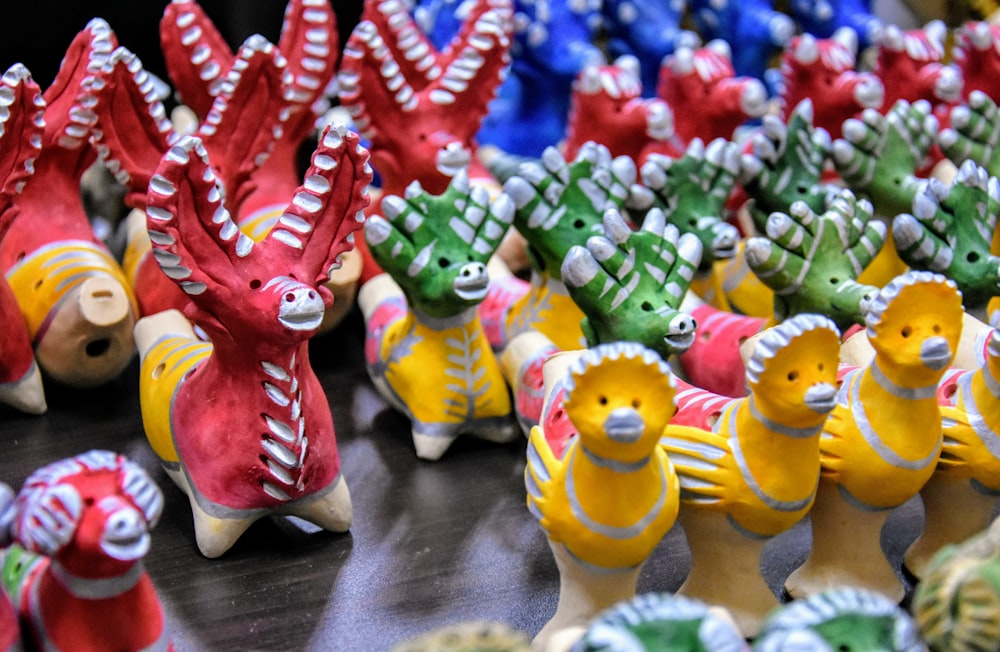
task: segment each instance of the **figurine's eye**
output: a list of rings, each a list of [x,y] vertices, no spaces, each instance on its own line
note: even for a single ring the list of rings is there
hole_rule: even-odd
[[[975,263],[979,261],[979,253],[974,251],[967,253],[966,259],[970,263]]]
[[[822,372],[825,368],[825,366],[823,363],[819,363],[818,366],[818,370]]]
[[[449,266],[450,264],[450,260],[444,257],[440,257],[442,258],[439,258],[438,263],[441,268],[445,268]]]
[[[646,312],[650,312],[653,310],[653,306],[648,301],[644,301],[640,306],[642,311]]]
[[[787,376],[788,382],[792,382],[796,381],[799,377],[799,375],[798,371],[794,370],[789,372],[788,372]]]
[[[262,284],[262,282],[258,279],[254,279],[249,282],[249,288],[252,290],[256,290],[260,288]]]
[[[636,398],[631,401],[631,406],[636,409],[639,409],[641,406],[641,400],[637,398]]]
[[[839,283],[839,279],[835,277],[831,277],[829,280],[829,282],[830,284],[835,286],[836,285]]]
[[[912,329],[910,326],[906,326],[901,329],[900,333],[903,338],[909,338],[912,333]]]
[[[603,395],[601,395],[598,399],[599,404],[603,406],[607,405],[608,401],[607,397]]]
[[[585,225],[584,221],[581,219],[576,219],[573,223],[573,227],[576,229],[582,229]]]
[[[933,333],[938,334],[940,334],[942,329],[941,328],[939,324],[933,324],[932,329]]]

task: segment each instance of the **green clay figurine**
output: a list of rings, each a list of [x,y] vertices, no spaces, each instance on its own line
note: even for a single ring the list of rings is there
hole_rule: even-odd
[[[767,238],[755,237],[749,239],[746,246],[748,264],[760,280],[774,291],[774,317],[779,320],[803,313],[816,313],[828,315],[842,331],[863,320],[861,309],[862,301],[877,294],[877,288],[859,283],[857,279],[882,247],[886,233],[886,225],[872,219],[872,206],[867,200],[857,200],[850,191],[843,190],[830,201],[824,213],[815,213],[803,200],[793,203],[788,213],[774,212],[767,219],[765,226]]]
[[[889,218],[911,210],[922,181],[915,174],[926,162],[929,151],[937,136],[938,122],[932,113],[930,103],[924,100],[911,103],[905,100],[898,100],[885,115],[872,108],[863,111],[860,119],[846,119],[843,130],[844,138],[834,141],[832,149],[832,158],[836,169],[848,186],[858,194],[869,198],[877,215]]]
[[[740,633],[731,622],[699,601],[684,597],[667,594],[648,593],[618,604],[600,614],[593,622],[583,637],[571,648],[570,652],[727,652],[749,652],[750,648]]]
[[[540,161],[521,164],[516,175],[505,181],[504,190],[513,200],[516,206],[513,224],[527,241],[532,265],[532,282],[529,291],[511,306],[505,319],[505,342],[516,335],[529,330],[538,330],[562,350],[577,349],[585,345],[579,324],[584,315],[570,297],[562,281],[561,265],[572,245],[584,246],[590,236],[602,234],[602,219],[607,208],[621,209],[636,178],[635,163],[626,156],[613,158],[607,148],[591,141],[584,144],[573,161],[566,161],[554,147],[547,148]]]
[[[382,200],[383,216],[370,216],[365,225],[365,236],[373,257],[386,272],[369,280],[359,294],[359,304],[366,321],[366,363],[371,377],[384,398],[411,418],[414,444],[419,458],[437,460],[460,434],[470,434],[490,441],[507,442],[518,435],[506,384],[483,329],[476,307],[486,296],[490,282],[485,263],[495,251],[513,219],[514,204],[504,193],[491,201],[486,189],[471,184],[464,169],[457,174],[442,195],[430,195],[416,181],[407,188],[405,197],[389,195]]]
[[[736,253],[740,238],[738,229],[722,219],[726,203],[732,192],[739,169],[739,148],[737,144],[721,138],[713,140],[707,147],[696,137],[678,160],[659,154],[650,155],[640,169],[642,184],[633,186],[628,205],[630,209],[647,210],[651,208],[660,208],[666,217],[666,222],[678,229],[681,234],[694,234],[702,243],[701,267],[707,271],[716,260],[732,258]]]
[[[1000,149],[997,145],[1000,140],[1000,121],[996,104],[992,98],[981,90],[975,90],[969,93],[967,103],[953,107],[950,116],[950,127],[939,131],[937,142],[943,154],[957,166],[961,166],[966,160],[971,160],[986,169],[990,176],[1000,176]]]
[[[913,619],[896,604],[881,594],[872,591],[850,587],[842,587],[823,592],[803,600],[797,600],[777,609],[767,622],[752,646],[755,652],[921,652],[926,650]]]
[[[702,244],[692,232],[681,236],[675,226],[666,224],[663,212],[654,207],[647,214],[640,229],[633,232],[616,209],[608,209],[603,218],[604,234],[590,237],[584,247],[576,245],[569,250],[562,265],[562,277],[571,296],[585,314],[581,326],[589,347],[622,340],[638,342],[660,354],[663,358],[686,351],[694,340],[696,324],[693,319],[679,308],[696,269],[702,250]]]
[[[970,159],[962,164],[950,187],[934,178],[926,182],[913,200],[913,214],[899,214],[893,222],[893,237],[899,255],[910,267],[940,273],[952,279],[961,290],[965,309],[985,321],[985,307],[991,298],[1000,294],[1000,258],[990,253],[1000,209],[1000,181]]]

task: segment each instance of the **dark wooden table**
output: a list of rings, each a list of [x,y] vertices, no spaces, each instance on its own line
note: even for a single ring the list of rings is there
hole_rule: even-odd
[[[18,489],[32,469],[97,447],[122,452],[146,468],[163,489],[166,504],[146,563],[165,605],[178,650],[384,650],[404,638],[452,622],[483,619],[500,621],[534,635],[553,613],[558,595],[558,574],[543,534],[526,509],[523,480],[525,441],[502,446],[460,439],[439,462],[422,462],[414,456],[407,419],[392,410],[373,389],[362,363],[362,324],[355,311],[334,333],[313,340],[311,357],[332,406],[344,473],[352,494],[355,518],[349,534],[314,533],[287,519],[266,519],[256,523],[224,557],[208,560],[197,551],[188,500],[165,476],[145,439],[139,414],[136,364],[112,385],[85,391],[48,386],[49,414],[35,418],[0,409],[5,452],[0,459],[0,479]],[[639,591],[672,591],[678,589],[690,565],[683,533],[675,530],[664,540],[642,572]],[[805,557],[809,534],[801,525],[770,543],[763,564],[773,588]],[[885,544],[896,565],[920,524],[920,505],[910,503],[891,519]]]

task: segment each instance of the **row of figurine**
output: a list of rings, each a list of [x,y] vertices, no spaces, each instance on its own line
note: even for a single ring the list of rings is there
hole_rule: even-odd
[[[604,567],[598,578],[629,577],[677,517],[689,528],[695,562],[689,584],[719,588],[717,565],[698,563],[697,555],[743,561],[748,575],[718,598],[742,622],[736,599],[758,609],[776,601],[758,575],[759,545],[811,513],[815,532],[810,562],[792,580],[808,595],[828,581],[877,586],[897,601],[902,589],[878,548],[878,534],[889,511],[921,492],[931,525],[911,558],[914,573],[935,545],[983,527],[1000,485],[994,424],[998,417],[997,335],[962,310],[985,312],[998,289],[998,258],[991,253],[1000,203],[995,100],[979,91],[948,114],[949,127],[940,131],[930,102],[898,100],[884,115],[871,108],[846,121],[836,141],[814,118],[850,85],[835,75],[815,102],[804,100],[785,116],[766,116],[744,152],[726,137],[635,160],[591,139],[519,165],[500,187],[473,155],[475,131],[507,63],[513,23],[509,1],[472,2],[461,36],[441,51],[431,45],[398,1],[368,2],[339,67],[340,100],[367,141],[340,124],[324,128],[301,181],[291,162],[312,131],[317,103],[334,71],[333,12],[322,0],[293,1],[278,46],[253,37],[235,54],[220,44],[194,2],[171,2],[164,19],[173,80],[198,123],[191,134],[169,122],[155,83],[99,18],[74,39],[56,81],[42,94],[21,65],[0,79],[4,126],[0,257],[10,289],[3,315],[25,314],[23,334],[12,319],[2,343],[62,382],[98,382],[118,374],[139,348],[142,425],[167,474],[190,498],[199,550],[210,558],[224,553],[255,519],[292,513],[334,532],[349,528],[353,505],[340,468],[329,405],[308,359],[308,342],[333,310],[349,308],[355,287],[367,330],[365,357],[375,387],[410,418],[417,455],[437,460],[460,434],[508,442],[529,431],[528,501],[574,580],[560,596],[585,596],[590,569]],[[122,269],[93,238],[77,192],[81,176],[98,154],[128,190],[130,247]],[[543,370],[555,353],[585,346],[579,376],[547,403]],[[532,282],[506,272],[495,256],[512,224],[529,245]],[[735,228],[721,220],[739,180],[759,236],[741,241]],[[939,151],[960,166],[951,181],[922,179],[929,155]],[[608,97],[637,86],[620,67],[598,73]],[[857,324],[854,367],[839,374],[840,333]],[[570,422],[579,389],[591,393],[598,410]],[[333,267],[347,268],[353,245],[362,251],[345,283],[326,285]],[[677,359],[692,387],[681,390],[662,360],[683,352]],[[744,363],[738,344],[773,323]],[[849,582],[851,549],[871,562]],[[384,194],[371,208],[368,188],[377,169]],[[868,200],[838,187],[826,175],[829,159],[845,184]],[[750,317],[721,309],[750,293],[756,298],[737,306]],[[818,61],[842,62],[839,49]],[[641,115],[660,125],[655,108]]]
[[[959,544],[947,546],[934,556],[925,579],[916,586],[911,616],[892,599],[868,589],[839,585],[771,609],[760,628],[750,636],[740,629],[727,609],[681,595],[645,594],[619,590],[612,579],[603,592],[578,596],[578,618],[557,631],[541,632],[531,645],[524,634],[495,623],[469,623],[435,630],[393,646],[393,652],[489,650],[523,652],[527,650],[705,652],[828,650],[914,652],[986,652],[1000,649],[995,633],[1000,587],[996,579],[1000,547],[1000,523],[994,522],[988,529]],[[172,650],[171,625],[143,561],[151,546],[151,533],[163,509],[163,495],[145,471],[127,458],[109,451],[95,450],[46,465],[30,474],[18,494],[0,482],[0,651],[9,652],[31,649],[92,651],[117,650]]]

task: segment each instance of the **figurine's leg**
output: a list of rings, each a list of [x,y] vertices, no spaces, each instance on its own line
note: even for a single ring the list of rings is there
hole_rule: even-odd
[[[243,518],[221,519],[211,515],[204,511],[197,502],[194,491],[190,486],[182,469],[172,470],[166,468],[166,473],[177,486],[189,496],[189,500],[192,510],[196,540],[200,552],[207,558],[217,558],[229,550],[252,523],[258,519],[260,515]]]
[[[147,353],[160,338],[170,335],[193,339],[196,337],[190,321],[178,310],[168,310],[140,319],[136,324],[134,330],[134,340],[140,356],[140,360],[144,359]]]
[[[9,405],[22,412],[29,414],[43,414],[47,411],[47,407],[41,375],[38,364],[32,362],[30,368],[20,379],[0,385],[0,402]]]
[[[988,527],[991,521],[991,516],[997,503],[997,496],[980,492],[973,487],[968,479],[953,478],[941,473],[936,473],[921,491],[925,513],[925,526],[922,534],[907,551],[904,558],[905,567],[918,579],[922,578],[931,559],[943,546],[962,542]]]
[[[291,512],[296,516],[311,522],[327,531],[334,532],[345,532],[350,528],[353,517],[353,509],[350,493],[345,479],[341,474],[334,483],[334,487],[318,498],[305,500],[297,504]]]
[[[821,481],[810,515],[812,523],[812,546],[810,555],[804,564],[790,575],[785,583],[786,590],[794,598],[805,598],[830,588],[847,585],[865,588],[881,593],[891,600],[898,602],[904,598],[905,587],[883,553],[880,540],[883,525],[893,510],[867,510],[854,506],[842,497],[836,485],[826,481]]]
[[[488,426],[478,428],[469,434],[479,439],[493,443],[502,444],[508,443],[520,437],[522,433],[517,423],[508,417],[490,421]]]
[[[354,304],[363,267],[363,263],[360,254],[352,250],[341,254],[341,266],[330,274],[330,278],[325,285],[333,293],[334,300],[331,306],[326,311],[318,332],[323,333],[333,329],[336,325],[340,323]]]
[[[767,539],[750,536],[735,529],[724,513],[707,510],[685,505],[681,509],[678,519],[685,531],[692,557],[692,569],[678,593],[727,609],[740,632],[747,638],[757,636],[768,612],[780,603],[765,581],[761,572],[760,557]]]
[[[116,377],[129,363],[135,351],[132,329],[135,321],[128,292],[119,282],[109,276],[93,275],[67,293],[55,308],[47,329],[36,345],[36,357],[41,367],[50,375],[61,382],[78,387],[87,387],[102,384]]]
[[[435,433],[433,434],[423,433],[418,430],[419,425],[415,424],[412,430],[412,437],[418,458],[429,461],[435,461],[439,460],[457,438],[457,435],[449,434],[447,435]]]
[[[533,640],[531,649],[540,652],[561,652],[567,650],[582,636],[592,619],[601,611],[617,603],[635,597],[637,580],[642,567],[617,571],[596,568],[582,563],[576,559],[560,544],[550,543],[560,575],[560,589],[556,612],[548,623],[544,626]]]
[[[519,425],[526,436],[530,434],[531,427],[540,423],[543,399],[543,366],[546,360],[558,350],[549,338],[537,331],[527,331],[514,337],[507,345],[499,359],[501,368],[514,397],[515,413]]]

